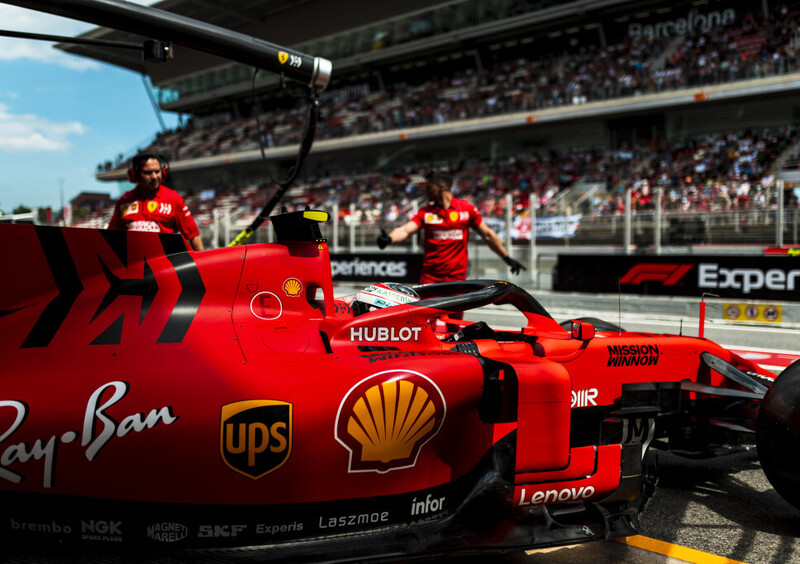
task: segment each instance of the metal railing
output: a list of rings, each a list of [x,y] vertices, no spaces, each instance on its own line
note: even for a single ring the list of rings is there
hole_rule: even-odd
[[[498,233],[512,256],[529,266],[522,280],[536,287],[545,287],[549,270],[559,253],[585,251],[619,254],[647,253],[658,254],[729,252],[760,254],[764,247],[800,244],[800,208],[785,206],[783,181],[778,181],[776,187],[776,201],[765,209],[736,209],[729,211],[665,211],[662,207],[661,189],[654,189],[654,208],[643,211],[633,209],[630,190],[626,192],[625,214],[608,215],[584,215],[537,217],[535,202],[536,198],[530,195],[528,208],[518,209],[517,202],[510,194],[506,196],[504,217],[484,217],[485,221]],[[320,228],[328,241],[332,253],[376,252],[376,240],[382,229],[389,230],[407,221],[417,210],[418,202],[414,201],[394,223],[387,223],[375,214],[367,213],[352,204],[342,210],[337,204],[314,206],[330,213],[330,220]],[[508,276],[506,266],[473,233],[470,240],[471,277],[494,276]],[[208,248],[226,245],[244,226],[237,223],[237,211],[231,211],[216,215],[216,220],[201,231]],[[390,253],[420,253],[423,246],[419,232],[402,244],[392,246]],[[274,242],[274,234],[267,221],[247,243]],[[531,224],[538,236],[531,238]]]

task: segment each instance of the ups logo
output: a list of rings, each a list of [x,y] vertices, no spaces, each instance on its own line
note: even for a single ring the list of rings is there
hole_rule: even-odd
[[[257,480],[276,470],[286,463],[290,455],[292,447],[292,403],[274,400],[247,400],[224,405],[221,410],[220,435],[220,453],[225,464],[231,469],[252,479]]]

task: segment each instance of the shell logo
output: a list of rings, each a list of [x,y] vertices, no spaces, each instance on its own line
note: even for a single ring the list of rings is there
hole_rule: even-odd
[[[390,370],[369,376],[351,388],[342,401],[337,414],[335,433],[336,438],[350,453],[348,472],[366,472],[371,471],[382,473],[398,469],[413,467],[423,446],[437,434],[443,423],[446,411],[445,400],[439,388],[427,376],[408,370]]]
[[[294,278],[290,278],[285,281],[283,285],[283,289],[287,295],[287,296],[294,297],[298,296],[302,290],[302,283],[298,279]]]
[[[138,212],[139,208],[139,202],[135,201],[122,207],[121,215],[134,214]]]

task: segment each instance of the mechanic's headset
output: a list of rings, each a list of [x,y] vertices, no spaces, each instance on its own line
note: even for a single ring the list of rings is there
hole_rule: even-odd
[[[144,153],[136,156],[132,159],[130,168],[128,169],[127,174],[130,182],[136,184],[139,182],[139,173],[142,166],[145,162],[151,159],[155,159],[158,160],[161,167],[162,177],[162,181],[166,179],[169,168],[169,164],[166,158],[161,155],[148,153]]]

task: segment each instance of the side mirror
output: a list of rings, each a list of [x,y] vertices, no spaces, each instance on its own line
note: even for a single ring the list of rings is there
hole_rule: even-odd
[[[572,338],[587,341],[593,339],[595,335],[595,329],[592,324],[584,321],[571,321],[571,332]]]

